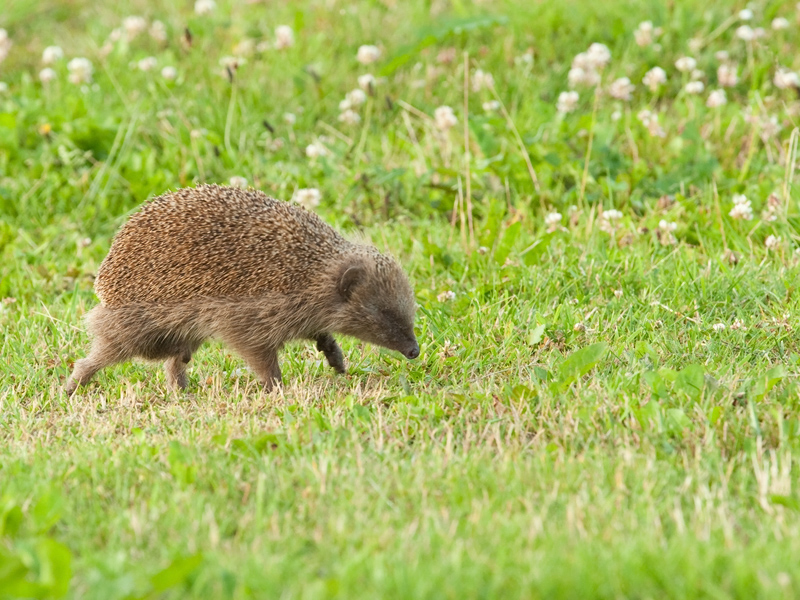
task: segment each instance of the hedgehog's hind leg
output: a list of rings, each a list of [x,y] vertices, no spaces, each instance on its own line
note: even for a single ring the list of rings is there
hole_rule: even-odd
[[[342,374],[346,372],[343,354],[341,349],[331,334],[330,333],[320,334],[313,338],[316,342],[317,350],[324,353],[328,363],[336,372]]]
[[[239,340],[229,340],[228,345],[243,357],[246,362],[251,368],[262,383],[266,391],[269,392],[277,385],[282,383],[281,373],[277,355],[278,349],[267,345],[251,345],[243,343]]]
[[[191,359],[192,354],[196,351],[201,343],[187,343],[180,353],[167,359],[164,365],[167,385],[171,389],[185,389],[188,384],[188,378],[186,374],[187,365]]]
[[[119,345],[102,336],[94,337],[90,353],[86,358],[76,361],[71,375],[66,382],[64,389],[68,396],[73,395],[79,386],[85,385],[101,369],[133,357],[124,351]]]

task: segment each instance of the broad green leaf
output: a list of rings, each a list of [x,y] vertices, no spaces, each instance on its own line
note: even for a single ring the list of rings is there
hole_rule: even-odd
[[[56,489],[51,489],[40,496],[37,500],[31,512],[31,515],[37,529],[42,532],[47,531],[53,527],[61,518],[63,505],[63,499],[60,493]]]
[[[770,496],[770,503],[786,507],[795,511],[800,511],[800,503],[797,499],[790,496],[784,495],[774,494]]]
[[[15,538],[23,519],[23,514],[21,508],[11,500],[7,498],[0,507],[0,539],[5,538]]]
[[[47,538],[40,541],[37,545],[37,553],[41,564],[40,579],[41,583],[49,588],[51,596],[62,597],[67,594],[72,576],[71,563],[72,555],[67,546],[52,539]]]
[[[540,324],[533,328],[529,333],[527,339],[527,343],[532,346],[538,345],[542,340],[545,329],[545,324]]]
[[[676,408],[671,408],[667,410],[667,422],[672,433],[679,433],[686,429],[691,428],[691,421],[682,409]]]
[[[766,394],[774,388],[774,386],[787,376],[787,371],[784,365],[781,364],[774,367],[768,371],[762,376],[756,379],[752,389],[752,395],[757,400],[762,400]]]
[[[662,399],[669,397],[669,393],[663,379],[659,373],[655,371],[649,371],[644,373],[643,377],[646,383],[650,386],[652,391],[655,396]]]
[[[161,592],[185,583],[195,570],[199,567],[203,560],[202,552],[193,555],[174,559],[170,565],[161,571],[152,576],[150,580],[155,592]]]
[[[556,386],[558,390],[564,390],[574,381],[587,373],[598,363],[605,353],[608,345],[604,342],[599,342],[577,350],[566,358],[559,368],[559,380]]]
[[[699,400],[704,386],[704,371],[702,366],[698,364],[690,364],[679,372],[674,384],[674,388],[676,392],[683,392],[690,398],[695,401]]]

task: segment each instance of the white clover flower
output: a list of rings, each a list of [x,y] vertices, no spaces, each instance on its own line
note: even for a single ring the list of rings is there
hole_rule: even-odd
[[[689,40],[688,45],[689,48],[692,53],[699,53],[702,49],[704,45],[704,39],[696,37]]]
[[[609,62],[611,58],[611,53],[606,45],[599,43],[592,43],[586,53],[590,67],[599,70],[605,67]]]
[[[611,115],[611,119],[615,122],[620,120],[622,116],[622,112],[619,110],[615,110]]]
[[[49,46],[44,49],[42,56],[42,63],[46,65],[52,64],[63,58],[64,54],[62,48],[58,46]]]
[[[566,114],[575,110],[579,100],[579,96],[578,92],[572,91],[562,92],[558,95],[557,110],[559,113]]]
[[[750,26],[746,25],[742,25],[736,29],[736,36],[740,39],[744,41],[751,41],[755,39],[756,35],[754,31]]]
[[[474,73],[472,79],[472,88],[474,92],[478,92],[485,88],[490,89],[494,87],[494,80],[492,75],[481,70],[482,69],[477,69]]]
[[[231,73],[236,73],[239,67],[246,64],[247,60],[245,58],[236,56],[223,56],[219,61],[219,63],[222,68],[220,75],[227,78],[232,77]]]
[[[346,98],[352,106],[359,106],[365,102],[367,98],[366,93],[362,89],[358,88],[347,93]]]
[[[697,61],[693,58],[688,56],[684,56],[675,61],[675,66],[679,71],[684,72],[689,72],[693,71],[696,67]]]
[[[376,82],[377,84],[375,77],[371,74],[365,74],[358,77],[358,83],[359,87],[365,91],[369,91],[371,87],[375,88]]]
[[[319,142],[315,142],[307,146],[305,151],[308,158],[314,159],[328,154],[328,150]]]
[[[9,87],[7,83],[3,81],[0,81],[0,93],[6,93],[9,89]]]
[[[157,59],[152,56],[139,60],[137,64],[137,68],[142,71],[146,72],[151,70],[157,66]]]
[[[687,83],[684,89],[687,94],[699,95],[704,91],[705,87],[704,83],[701,81],[692,81]]]
[[[670,232],[668,233],[674,232],[677,228],[677,223],[667,221],[663,219],[659,221],[659,229],[665,232]]]
[[[651,112],[650,110],[644,109],[637,114],[637,117],[648,130],[651,136],[658,137],[665,137],[666,133],[660,125],[658,119],[658,115]]]
[[[780,244],[781,238],[773,235],[769,235],[765,240],[765,245],[766,249],[770,251],[778,248]]]
[[[455,292],[448,290],[437,295],[437,300],[440,302],[445,302],[455,300],[456,296]]]
[[[457,118],[454,114],[453,109],[449,106],[444,105],[435,109],[434,114],[435,126],[442,131],[446,131],[455,126],[458,122]]]
[[[244,177],[240,176],[232,176],[230,179],[230,186],[238,188],[247,188],[248,184],[248,180]]]
[[[726,92],[722,89],[718,89],[710,92],[706,104],[707,107],[712,108],[717,108],[727,103]]]
[[[275,47],[278,49],[284,49],[293,46],[294,42],[294,34],[292,28],[287,25],[280,25],[275,30]]]
[[[800,87],[800,79],[797,73],[784,68],[779,68],[774,77],[774,83],[777,88],[782,89],[786,89],[792,87]]]
[[[212,13],[216,8],[216,2],[213,0],[196,0],[194,7],[195,13],[199,15],[206,15]]]
[[[745,195],[739,194],[735,194],[732,199],[735,204],[729,213],[729,216],[735,219],[752,220],[753,214],[751,202],[747,199]]]
[[[652,92],[657,91],[658,87],[666,82],[667,78],[666,73],[661,67],[652,67],[645,75],[642,81]]]
[[[633,85],[628,77],[623,77],[615,80],[609,87],[609,92],[610,96],[616,99],[626,101],[631,100],[631,95],[635,89],[635,85]]]
[[[753,16],[753,12],[750,8],[745,8],[739,12],[738,16],[740,20],[747,21],[752,20]]]
[[[665,246],[677,244],[677,240],[673,232],[678,228],[676,223],[667,221],[663,219],[659,221],[657,236],[660,243]]]
[[[607,210],[604,210],[600,215],[598,228],[602,231],[613,236],[617,228],[616,220],[617,221],[622,218],[623,214],[619,211],[615,209],[611,209]],[[577,299],[575,299],[573,303],[577,303]]]
[[[771,23],[772,29],[776,31],[788,29],[790,25],[789,21],[783,17],[776,17]]]
[[[338,116],[338,120],[348,125],[356,125],[361,121],[361,117],[358,113],[351,109],[346,109]]]
[[[578,68],[586,71],[595,70],[590,59],[587,52],[581,52],[574,57],[570,67],[574,68]]]
[[[291,126],[295,124],[296,122],[296,115],[292,113],[288,112],[286,112],[283,116],[284,121]]]
[[[443,49],[438,53],[436,58],[436,62],[442,64],[448,64],[452,63],[456,59],[457,51],[455,47],[448,47]]]
[[[157,41],[163,42],[167,40],[167,30],[165,25],[161,20],[156,20],[152,22],[152,23],[148,31],[150,36]]]
[[[726,325],[723,323],[717,323],[712,325],[712,329],[716,332],[720,332],[726,329]]]
[[[302,188],[296,190],[292,197],[292,201],[300,205],[309,210],[317,207],[320,205],[321,197],[321,193],[319,189],[315,188]]]
[[[132,40],[142,32],[147,29],[147,22],[142,16],[130,16],[123,19],[123,28],[129,41]]]
[[[698,80],[703,79],[705,76],[705,72],[699,69],[695,69],[691,72],[690,76],[691,80],[695,81]]]
[[[654,36],[654,29],[652,21],[645,21],[640,23],[634,33],[636,43],[641,47],[646,47],[652,43]]]
[[[254,52],[256,47],[255,40],[248,38],[244,38],[235,45],[233,50],[235,55],[240,56],[251,56]]]
[[[778,118],[774,115],[767,117],[760,120],[760,125],[762,134],[768,137],[774,137],[781,131],[782,127],[778,122]]]
[[[352,104],[350,100],[346,98],[344,98],[344,99],[340,101],[338,107],[340,111],[345,111],[351,109],[352,105]]]
[[[356,58],[360,64],[370,64],[375,62],[379,59],[381,52],[377,46],[373,45],[361,45],[358,50]]]
[[[777,193],[774,192],[768,196],[766,207],[761,216],[763,221],[772,222],[777,220],[777,215],[781,210],[782,203]]]
[[[572,67],[568,73],[568,82],[570,87],[574,87],[578,85],[586,85],[590,86],[597,85],[600,81],[600,74],[593,70],[586,70],[580,67]]]
[[[109,33],[108,40],[109,42],[114,43],[122,39],[123,32],[122,28],[115,28]]]
[[[13,43],[8,34],[6,29],[0,28],[0,63],[4,61],[11,49]]]
[[[720,85],[724,87],[732,87],[738,84],[738,74],[736,65],[723,64],[718,67],[717,74],[717,78]]]
[[[485,112],[492,112],[500,109],[501,105],[499,101],[495,100],[491,100],[483,103],[482,107]]]
[[[547,227],[547,231],[550,232],[556,231],[558,228],[562,219],[562,215],[557,212],[551,212],[544,217],[544,222]]]
[[[69,73],[68,80],[74,84],[89,83],[92,81],[93,67],[92,63],[88,59],[81,57],[70,60],[67,66]]]
[[[39,79],[42,84],[47,84],[53,80],[55,80],[57,76],[56,72],[51,68],[47,67],[47,68],[41,70],[39,74]]]
[[[177,69],[172,66],[164,66],[161,71],[161,76],[166,80],[171,81],[177,79]]]
[[[532,49],[527,50],[524,54],[514,57],[514,65],[529,65],[533,64],[534,57]]]

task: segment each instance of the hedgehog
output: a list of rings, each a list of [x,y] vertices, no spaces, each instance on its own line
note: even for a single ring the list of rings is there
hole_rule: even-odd
[[[93,343],[87,357],[77,361],[64,389],[70,396],[104,367],[136,358],[163,362],[168,388],[181,390],[187,386],[186,368],[194,352],[208,339],[217,339],[242,356],[268,392],[282,382],[277,352],[291,340],[312,340],[335,372],[345,373],[344,355],[332,334],[346,335],[396,351],[413,360],[421,353],[414,331],[415,297],[407,276],[396,261],[369,245],[347,240],[316,215],[295,204],[271,198],[258,190],[204,184],[161,195],[144,204],[118,231],[95,279],[95,291],[100,301],[85,317]]]

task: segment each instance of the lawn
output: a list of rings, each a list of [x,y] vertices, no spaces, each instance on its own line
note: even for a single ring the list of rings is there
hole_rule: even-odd
[[[718,598],[796,598],[800,593],[800,405],[798,140],[800,11],[790,2],[614,1],[365,0],[117,2],[4,0],[0,29],[0,598]],[[283,387],[267,395],[238,356],[218,343],[205,344],[191,362],[187,392],[170,392],[160,366],[136,361],[106,369],[70,398],[61,390],[74,362],[89,350],[83,317],[97,302],[92,281],[117,229],[143,201],[169,190],[206,182],[255,187],[277,198],[303,204],[348,236],[367,239],[399,260],[415,286],[420,357],[414,361],[353,339],[340,338],[349,373],[337,376],[310,343],[293,343],[282,353]]]

